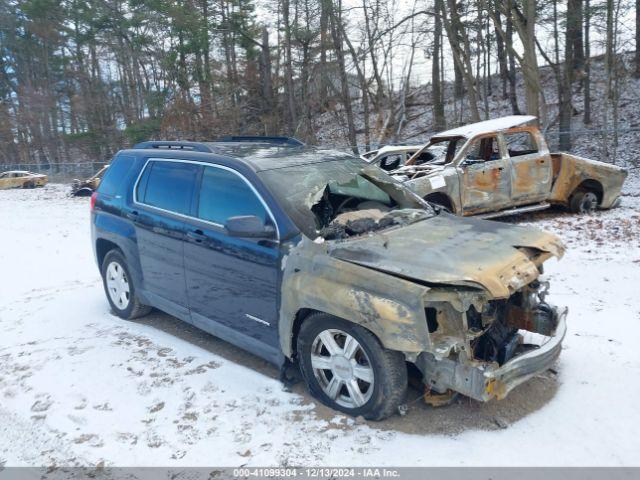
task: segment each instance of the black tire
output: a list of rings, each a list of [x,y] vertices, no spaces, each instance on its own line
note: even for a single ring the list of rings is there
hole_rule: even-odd
[[[573,213],[582,214],[586,214],[594,212],[598,207],[599,202],[597,194],[595,192],[588,190],[579,190],[571,196],[569,204],[570,209]]]
[[[114,313],[121,318],[128,320],[134,319],[146,315],[151,311],[151,307],[141,303],[135,291],[135,287],[131,279],[126,260],[121,251],[117,249],[113,249],[106,254],[102,263],[101,271],[105,293],[109,303]],[[128,301],[124,309],[117,305],[112,298],[107,282],[107,270],[111,264],[117,264],[123,270],[125,279],[128,283],[129,292]]]
[[[380,343],[374,334],[360,326],[325,313],[313,313],[304,320],[297,339],[297,351],[301,372],[308,386],[310,393],[327,406],[353,416],[362,416],[369,420],[382,420],[396,413],[406,397],[408,381],[405,360],[402,353],[385,349]],[[370,398],[362,406],[355,408],[350,408],[339,404],[326,394],[315,375],[311,360],[312,348],[317,336],[324,331],[329,329],[341,331],[353,337],[360,345],[366,354],[369,366],[373,371],[374,379]]]

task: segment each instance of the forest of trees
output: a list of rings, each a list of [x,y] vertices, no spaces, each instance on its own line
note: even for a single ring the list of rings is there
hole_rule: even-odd
[[[640,0],[503,0],[242,0],[1,0],[0,5],[0,164],[52,164],[79,160],[78,153],[103,160],[122,147],[144,139],[210,139],[227,133],[291,135],[316,144],[317,117],[331,111],[344,130],[346,145],[363,147],[401,140],[417,77],[427,83],[431,127],[433,131],[489,117],[489,98],[497,93],[513,113],[529,113],[538,116],[543,127],[557,130],[560,149],[572,148],[572,125],[578,115],[572,100],[577,93],[581,98],[580,123],[592,123],[591,56],[603,56],[606,76],[604,124],[615,130],[618,120],[619,80],[625,76],[640,76],[640,52],[636,44],[640,35]],[[554,98],[550,98],[540,73],[543,67],[552,69]],[[456,116],[446,114],[444,104],[456,101]],[[635,51],[631,65],[621,60],[623,51]],[[524,96],[516,93],[516,75],[524,81]]]

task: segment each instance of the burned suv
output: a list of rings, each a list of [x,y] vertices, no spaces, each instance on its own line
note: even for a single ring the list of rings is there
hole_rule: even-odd
[[[118,153],[92,199],[92,239],[106,294],[114,313],[129,320],[157,308],[286,369],[297,363],[312,394],[325,404],[349,414],[376,420],[392,415],[402,403],[407,389],[408,363],[416,365],[426,389],[437,393],[458,392],[480,401],[504,397],[512,388],[550,367],[559,354],[565,331],[566,309],[557,309],[546,302],[547,283],[541,277],[543,261],[563,255],[563,246],[556,236],[533,229],[454,216],[427,203],[380,169],[348,154],[306,147],[286,139],[236,138],[219,142],[148,142]]]

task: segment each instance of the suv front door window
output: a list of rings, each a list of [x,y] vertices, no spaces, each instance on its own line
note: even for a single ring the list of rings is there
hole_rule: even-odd
[[[266,223],[269,218],[266,210],[261,201],[242,178],[233,172],[218,167],[205,167],[202,179],[199,197],[197,214],[198,218],[216,223],[223,226],[227,219],[234,216],[249,215],[256,216]]]
[[[261,349],[262,357],[272,357],[280,355],[277,328],[277,300],[280,266],[280,253],[277,241],[257,238],[243,238],[230,235],[223,226],[230,217],[252,215],[275,227],[274,221],[260,198],[245,178],[235,171],[222,166],[205,166],[204,168],[195,210],[201,222],[193,221],[184,248],[186,281],[192,320],[208,331],[222,330],[255,338],[255,348]]]

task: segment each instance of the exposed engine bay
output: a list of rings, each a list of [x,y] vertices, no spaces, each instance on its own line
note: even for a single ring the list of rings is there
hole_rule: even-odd
[[[466,311],[461,312],[439,302],[427,304],[426,311],[428,329],[434,344],[434,353],[425,352],[419,355],[415,363],[423,375],[422,380],[427,390],[442,395],[455,390],[481,402],[495,397],[502,398],[513,388],[531,376],[549,367],[560,353],[561,343],[566,331],[566,309],[560,311],[545,302],[548,282],[536,280],[522,288],[506,299],[490,300],[485,303],[474,302]]]
[[[532,343],[525,343],[525,339],[521,331],[527,331],[545,336],[552,335],[557,325],[557,320],[552,307],[544,301],[548,288],[548,283],[538,279],[517,292],[508,299],[489,302],[481,312],[477,312],[473,306],[467,311],[467,324],[470,332],[475,338],[469,343],[475,359],[490,362],[497,362],[500,366],[519,354],[524,353],[540,346]]]
[[[325,187],[320,198],[311,208],[316,218],[317,228],[321,236],[327,239],[342,239],[388,228],[394,226],[405,225],[431,217],[436,213],[430,210],[411,208],[402,208],[383,190],[374,183],[363,176],[356,176],[351,181],[344,183],[331,182]]]

